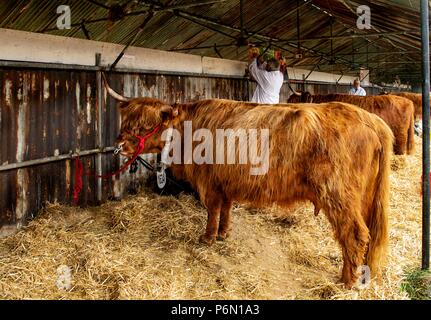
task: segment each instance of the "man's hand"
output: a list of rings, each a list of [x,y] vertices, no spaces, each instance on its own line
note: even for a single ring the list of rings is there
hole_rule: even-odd
[[[260,55],[260,51],[259,48],[255,47],[249,47],[248,50],[248,58],[250,62],[252,61]]]

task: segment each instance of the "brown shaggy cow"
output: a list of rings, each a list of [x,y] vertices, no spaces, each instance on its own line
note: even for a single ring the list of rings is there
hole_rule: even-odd
[[[356,280],[358,267],[365,264],[369,266],[373,274],[381,267],[387,247],[390,158],[392,151],[393,137],[390,129],[381,119],[352,105],[337,102],[318,105],[290,104],[268,106],[227,100],[206,100],[188,104],[170,105],[158,100],[147,98],[137,98],[121,104],[121,132],[116,142],[123,147],[123,154],[130,157],[135,151],[136,139],[133,135],[143,136],[159,125],[161,129],[146,143],[144,153],[154,152],[160,153],[164,145],[160,133],[170,126],[178,130],[183,137],[186,121],[192,121],[193,129],[207,128],[215,135],[216,129],[269,129],[269,169],[265,175],[249,175],[251,164],[172,164],[171,169],[175,177],[190,183],[199,195],[208,212],[207,231],[199,238],[203,243],[212,244],[216,239],[223,240],[229,235],[231,223],[230,213],[233,201],[259,207],[275,203],[285,206],[298,201],[311,201],[318,210],[322,209],[332,226],[336,238],[341,245],[344,262],[341,279],[349,288]],[[235,152],[238,160],[239,152],[237,147]]]
[[[304,92],[301,96],[293,95],[288,99],[290,103],[300,102],[307,103],[319,103],[335,101],[343,102],[355,105],[379,116],[389,125],[395,137],[394,146],[394,151],[396,155],[409,154],[413,154],[415,149],[414,138],[414,131],[415,109],[413,103],[409,100],[405,98],[390,95],[380,96],[357,96],[342,94],[314,95]]]
[[[415,120],[423,119],[422,118],[422,94],[421,94],[406,92],[396,93],[392,92],[389,94],[406,98],[412,101],[414,105],[415,111]]]

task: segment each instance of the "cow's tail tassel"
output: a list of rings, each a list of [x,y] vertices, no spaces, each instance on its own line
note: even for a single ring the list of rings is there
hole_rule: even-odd
[[[83,171],[83,165],[78,156],[75,160],[75,185],[73,191],[73,200],[76,205],[77,203],[78,205],[80,192],[82,191],[83,185],[82,179]]]
[[[366,263],[373,275],[379,275],[381,272],[386,259],[388,246],[388,218],[389,196],[389,189],[390,162],[392,151],[392,139],[388,138],[391,136],[389,132],[381,137],[382,149],[379,155],[379,167],[373,201],[369,214],[368,226],[370,234],[370,239],[366,259]]]

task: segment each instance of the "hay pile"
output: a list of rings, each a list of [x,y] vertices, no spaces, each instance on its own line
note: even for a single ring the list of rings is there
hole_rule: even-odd
[[[162,197],[145,190],[120,202],[109,202],[97,208],[82,209],[51,204],[27,227],[16,234],[0,240],[0,298],[85,299],[407,299],[407,294],[399,289],[407,270],[420,265],[421,205],[420,201],[421,147],[418,138],[416,156],[394,158],[391,179],[390,257],[381,283],[373,282],[370,288],[362,290],[346,290],[338,283],[342,261],[340,250],[333,238],[331,229],[323,214],[315,218],[311,205],[303,205],[287,210],[276,207],[260,210],[237,206],[233,209],[233,236],[225,242],[218,242],[210,248],[197,243],[199,236],[205,229],[206,211],[192,196]],[[71,283],[62,283],[65,270],[70,272]]]

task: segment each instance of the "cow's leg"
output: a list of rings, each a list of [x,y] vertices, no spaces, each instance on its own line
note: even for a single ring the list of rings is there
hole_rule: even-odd
[[[207,194],[205,197],[204,203],[207,209],[208,213],[208,217],[206,230],[204,234],[200,238],[200,242],[204,243],[208,245],[212,245],[215,241],[218,233],[219,221],[220,213],[223,201],[219,194],[215,193]]]
[[[327,216],[335,232],[335,235],[342,248],[343,260],[344,261],[341,280],[348,288],[352,287],[356,280],[358,267],[362,266],[365,260],[365,255],[369,239],[369,231],[360,213],[360,202],[356,202],[359,206],[355,208],[351,206],[342,206],[342,210],[325,210]]]
[[[403,155],[407,153],[407,144],[408,140],[407,137],[407,133],[404,133],[400,128],[397,132],[395,136],[394,147],[394,153],[397,155]]]
[[[222,241],[223,241],[229,236],[231,220],[230,215],[230,213],[232,205],[232,201],[227,199],[226,198],[223,202],[221,209],[220,215],[220,219],[218,233],[217,240]]]

